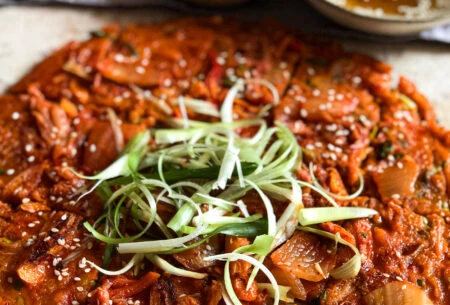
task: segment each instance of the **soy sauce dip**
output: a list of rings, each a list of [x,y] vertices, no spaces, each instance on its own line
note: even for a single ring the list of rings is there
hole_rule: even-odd
[[[442,7],[446,0],[329,0],[330,2],[346,8],[363,15],[370,15],[380,17],[390,15],[402,16],[408,18],[419,18],[428,16],[432,10]]]

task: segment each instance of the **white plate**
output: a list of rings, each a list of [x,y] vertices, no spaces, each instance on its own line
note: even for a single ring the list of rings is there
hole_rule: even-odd
[[[448,23],[450,23],[450,12],[449,8],[436,10],[427,17],[423,18],[408,19],[408,18],[400,16],[391,16],[385,15],[381,17],[364,15],[343,7],[337,5],[326,0],[307,0],[314,8],[334,21],[340,24],[350,28],[370,33],[395,36],[408,35],[414,35],[424,30]]]

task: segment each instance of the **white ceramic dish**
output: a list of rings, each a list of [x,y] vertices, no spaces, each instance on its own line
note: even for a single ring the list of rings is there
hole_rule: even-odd
[[[412,19],[400,16],[387,15],[379,16],[365,15],[335,4],[327,0],[308,0],[309,3],[317,10],[334,21],[340,24],[353,29],[376,34],[396,36],[409,35],[417,34],[424,30],[448,23],[450,23],[450,8],[437,9],[432,12],[425,18],[416,18]]]

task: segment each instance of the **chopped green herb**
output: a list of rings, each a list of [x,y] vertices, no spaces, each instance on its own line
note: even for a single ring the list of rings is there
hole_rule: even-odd
[[[393,143],[389,141],[388,141],[381,143],[378,147],[377,153],[377,157],[380,159],[384,159],[385,158],[392,152],[393,148]]]
[[[369,136],[370,140],[371,140],[375,139],[378,133],[379,129],[378,125],[375,125],[372,129]]]
[[[412,99],[405,95],[401,94],[400,95],[400,99],[402,102],[405,109],[409,110],[413,110],[417,109],[417,105],[416,104]]]
[[[99,37],[101,38],[106,37],[111,38],[111,36],[104,32],[105,31],[99,30],[97,31],[91,31],[90,34],[91,37]]]
[[[361,234],[364,239],[368,238],[367,237],[367,234],[364,232],[361,233]]]
[[[397,153],[399,154],[394,154],[394,158],[398,160],[398,159],[402,159],[405,155],[404,153]]]
[[[311,81],[312,80],[308,78],[306,81],[306,84],[310,87],[314,89],[316,88],[316,85]]]
[[[443,161],[442,163],[441,161],[441,168],[444,169],[447,163],[447,161]]]
[[[225,77],[222,81],[222,86],[227,88],[231,88],[234,84],[235,82],[232,81],[229,77]]]
[[[22,289],[21,288],[25,285],[24,284],[19,278],[14,278],[13,281],[13,283],[12,283],[14,287],[14,289],[18,291]]]
[[[337,75],[335,76],[333,76],[333,80],[337,83],[342,83],[342,77]]]
[[[13,242],[11,240],[5,237],[1,238],[1,241],[6,244],[10,244]]]
[[[416,196],[418,198],[424,198],[426,194],[426,192],[424,191],[419,192]]]
[[[422,279],[418,279],[417,281],[417,285],[421,287],[423,287],[423,283],[424,284]]]
[[[91,37],[105,38],[109,38],[109,39],[122,45],[128,49],[131,52],[132,56],[138,57],[138,53],[134,46],[133,46],[129,43],[116,38],[107,33],[103,31],[99,30],[100,31],[94,31],[90,32]]]
[[[330,61],[324,58],[308,58],[307,57],[306,62],[314,66],[326,66],[330,64]]]
[[[6,170],[2,168],[0,168],[0,176],[2,176],[6,174]]]

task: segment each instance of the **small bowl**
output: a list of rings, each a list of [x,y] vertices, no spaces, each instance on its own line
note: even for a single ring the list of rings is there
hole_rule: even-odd
[[[309,3],[317,10],[334,21],[340,24],[353,29],[370,33],[383,35],[398,36],[415,35],[424,30],[448,23],[450,23],[450,9],[446,8],[434,9],[425,17],[410,18],[398,15],[390,15],[376,16],[363,14],[347,8],[338,5],[327,0],[308,0]]]

